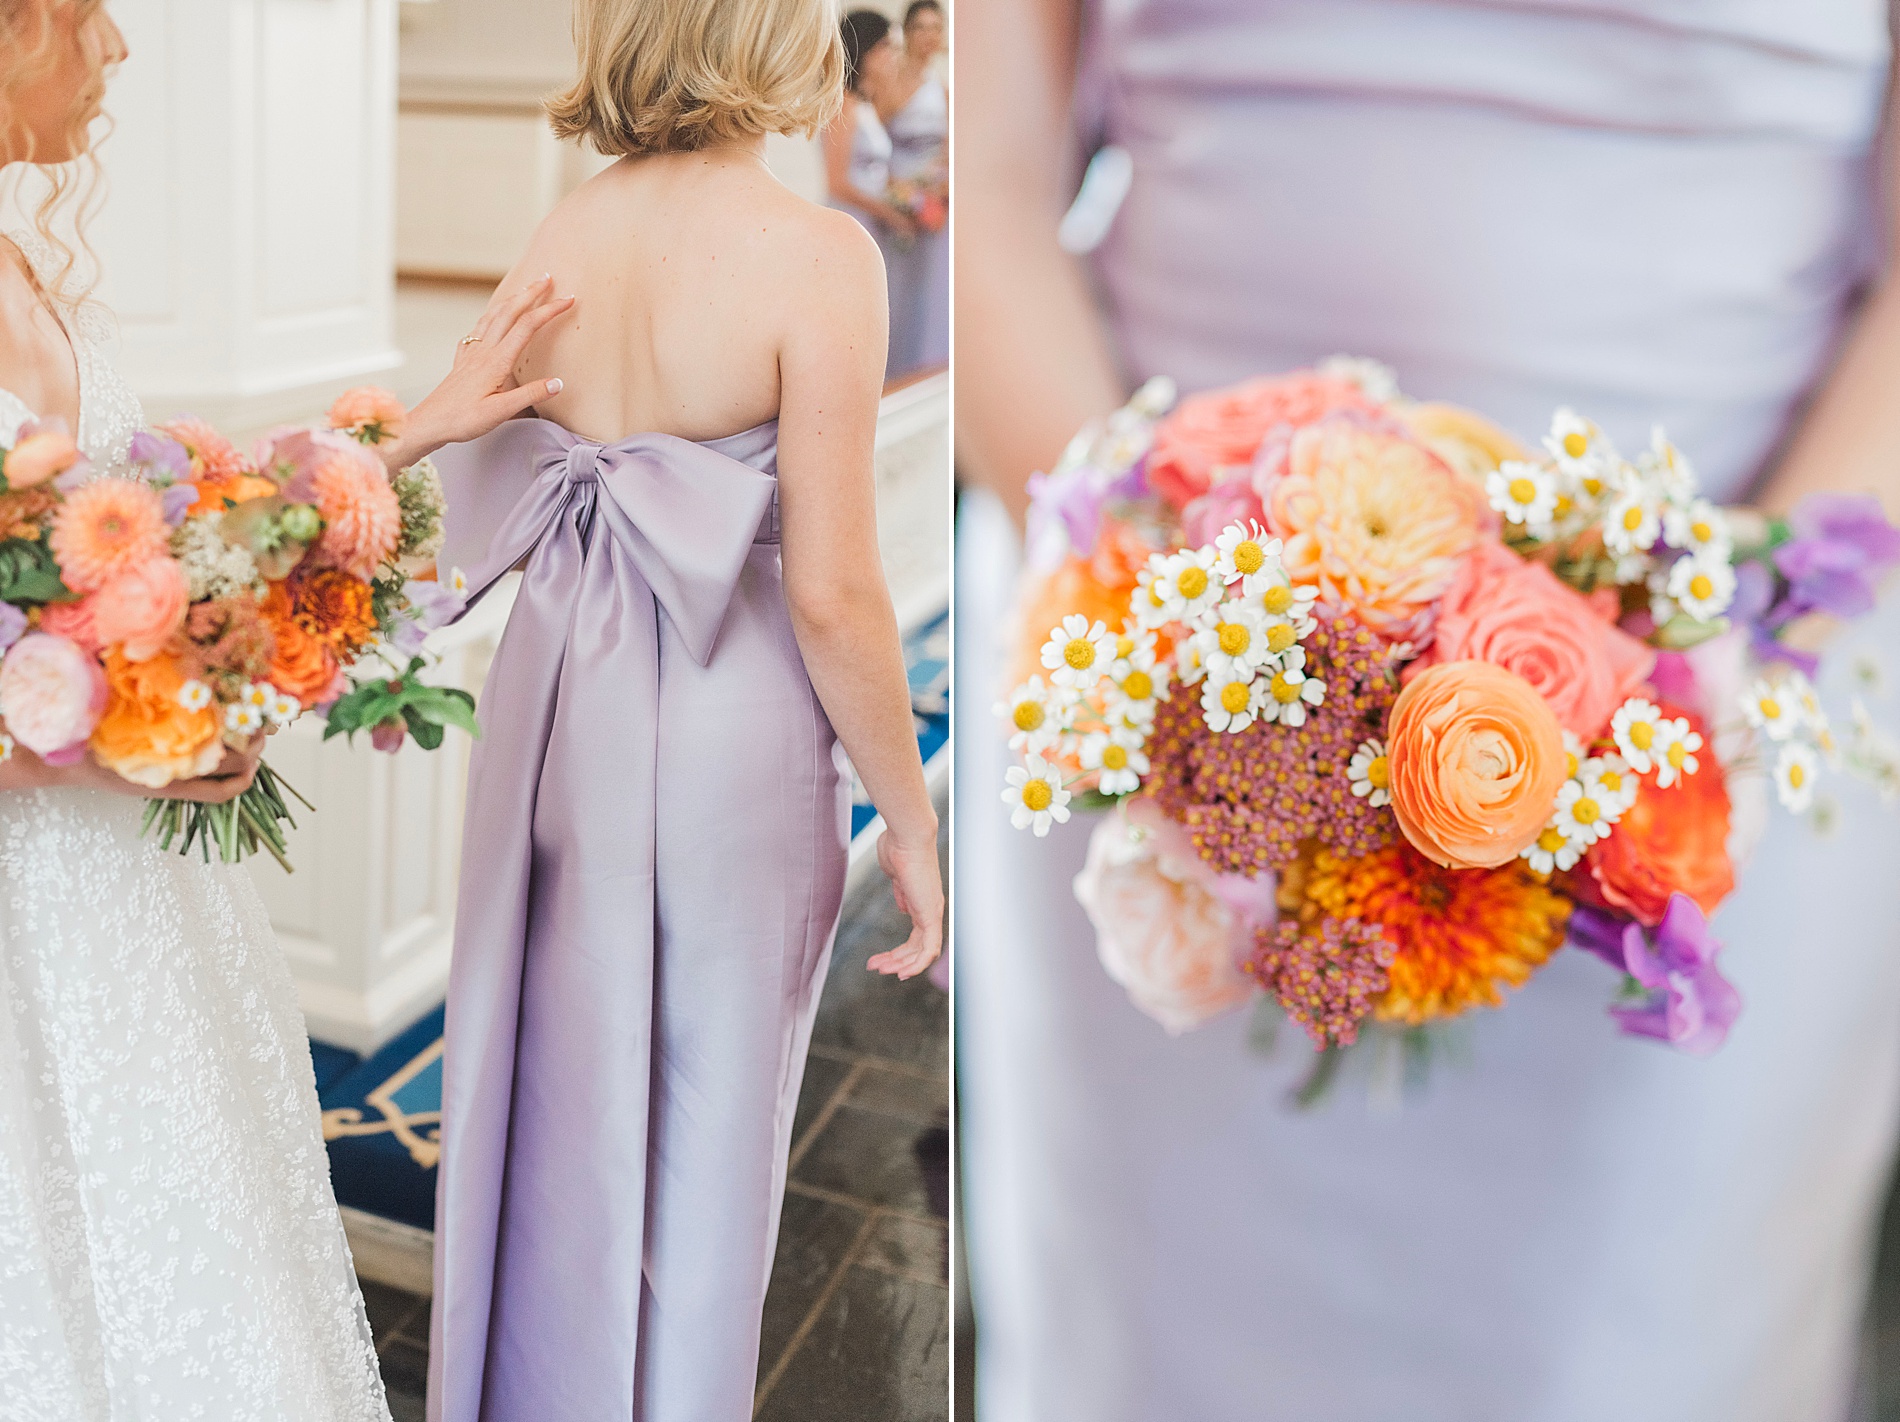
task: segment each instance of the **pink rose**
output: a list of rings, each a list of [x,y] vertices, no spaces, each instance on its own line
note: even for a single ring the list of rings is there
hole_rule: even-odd
[[[158,654],[183,624],[189,605],[189,585],[182,567],[170,557],[159,557],[136,566],[105,584],[85,600],[90,606],[94,632],[102,645],[120,644],[128,661],[145,661]]]
[[[1224,529],[1235,522],[1264,521],[1263,505],[1244,469],[1234,476],[1215,484],[1205,493],[1192,500],[1182,512],[1183,541],[1188,547],[1214,543]]]
[[[61,423],[36,428],[34,433],[23,434],[10,450],[5,451],[3,460],[6,485],[10,490],[21,490],[47,482],[79,464],[84,457]]]
[[[94,623],[92,597],[87,597],[75,602],[46,604],[42,610],[40,630],[72,641],[96,657],[104,650],[107,641],[101,637]]]
[[[52,765],[75,763],[84,753],[86,742],[107,705],[107,684],[98,662],[77,644],[61,636],[40,632],[26,634],[9,650],[0,666],[0,714],[14,738]]]
[[[1176,1035],[1247,1003],[1258,989],[1240,967],[1250,950],[1255,929],[1275,923],[1274,876],[1216,875],[1199,857],[1183,831],[1146,799],[1135,799],[1104,819],[1092,836],[1085,868],[1074,880],[1075,893],[1097,930],[1099,955],[1107,974],[1126,989],[1134,1005]]]
[[[1568,587],[1543,565],[1520,558],[1503,545],[1485,539],[1465,559],[1438,605],[1435,636],[1428,650],[1401,674],[1406,682],[1432,665],[1471,660],[1488,662],[1516,672],[1541,695],[1563,726],[1587,742],[1602,733],[1619,704],[1645,686],[1655,661],[1655,651],[1606,620],[1605,609]]]
[[[1150,486],[1173,506],[1182,508],[1208,490],[1224,469],[1250,467],[1265,436],[1277,426],[1303,427],[1342,409],[1377,414],[1382,407],[1350,380],[1298,371],[1290,375],[1262,378],[1184,398],[1157,426],[1146,473]]]

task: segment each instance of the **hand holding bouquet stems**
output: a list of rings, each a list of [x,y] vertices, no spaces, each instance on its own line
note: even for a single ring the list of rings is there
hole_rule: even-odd
[[[458,573],[441,583],[432,573],[444,509],[440,482],[426,458],[389,474],[375,451],[402,438],[407,412],[387,392],[360,388],[339,398],[322,427],[275,429],[248,458],[201,420],[179,419],[133,437],[128,476],[93,477],[75,444],[57,427],[27,425],[0,455],[0,760],[22,746],[47,766],[90,782],[108,776],[151,795],[144,826],[164,845],[233,862],[263,848],[288,867],[284,830],[300,797],[260,759],[264,736],[314,709],[331,720],[325,735],[368,730],[379,747],[393,750],[410,733],[427,748],[440,744],[446,724],[475,731],[472,697],[420,682],[425,634],[458,616],[466,598]],[[354,682],[349,673],[373,656],[390,672]]]
[[[1076,890],[1097,926],[1104,965],[1142,1008],[1175,1032],[1265,996],[1313,1038],[1324,1075],[1368,1025],[1422,1050],[1431,1030],[1520,986],[1569,940],[1622,974],[1612,1013],[1622,1030],[1704,1053],[1721,1044],[1742,1003],[1720,971],[1707,920],[1732,888],[1768,778],[1785,807],[1805,812],[1820,774],[1839,766],[1900,790],[1900,754],[1857,707],[1851,743],[1838,741],[1814,687],[1816,658],[1790,635],[1818,613],[1848,619],[1871,609],[1878,579],[1900,563],[1900,537],[1871,497],[1812,496],[1784,520],[1724,513],[1702,496],[1690,461],[1660,430],[1630,459],[1589,418],[1562,408],[1535,451],[1471,411],[1403,399],[1384,367],[1346,358],[1178,401],[1166,380],[1154,380],[1031,483],[1030,581],[1018,686],[998,709],[1021,758],[1002,793],[1015,824],[1043,835],[1077,808],[1108,807]]]

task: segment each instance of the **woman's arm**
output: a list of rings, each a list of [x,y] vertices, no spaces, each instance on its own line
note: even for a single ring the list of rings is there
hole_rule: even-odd
[[[847,95],[842,110],[822,132],[822,142],[826,171],[827,193],[834,201],[847,203],[869,213],[888,226],[906,235],[915,235],[915,224],[911,217],[891,204],[885,194],[871,194],[855,186],[850,177],[850,167],[855,134],[855,105],[865,101],[853,95]]]
[[[874,442],[888,336],[884,275],[877,247],[856,223],[842,215],[820,213],[806,271],[787,274],[791,300],[780,355],[779,469],[784,584],[794,630],[814,690],[888,829],[879,842],[879,861],[893,880],[899,905],[912,918],[913,932],[904,946],[870,960],[872,969],[908,978],[925,969],[941,950],[943,895],[937,855],[938,822],[923,777],[897,623],[882,571],[875,519]]]
[[[1079,17],[1076,0],[965,0],[958,11],[958,117],[955,148],[956,241],[957,447],[960,470],[999,495],[1019,519],[1027,503],[1026,480],[1032,472],[1049,469],[1077,428],[1117,407],[1126,394],[1080,265],[1057,246],[1057,226],[1073,194],[1067,182],[1071,136],[1070,108]]]
[[[1870,492],[1880,497],[1889,519],[1900,523],[1900,281],[1891,259],[1855,319],[1834,366],[1823,381],[1780,462],[1764,484],[1758,502],[1769,513],[1784,513],[1807,494],[1819,491]],[[1900,251],[1900,153],[1893,140],[1900,137],[1900,85],[1891,90],[1885,132],[1888,252]]]

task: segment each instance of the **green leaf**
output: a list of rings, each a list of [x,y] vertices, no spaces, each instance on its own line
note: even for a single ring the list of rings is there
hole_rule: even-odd
[[[404,707],[403,719],[416,743],[425,750],[435,750],[441,746],[445,734],[442,726],[421,715],[415,706]]]
[[[15,603],[73,602],[77,596],[63,584],[56,559],[43,540],[15,539],[0,540],[0,601]]]
[[[1730,625],[1728,619],[1720,617],[1705,621],[1694,617],[1685,612],[1679,612],[1657,630],[1653,637],[1655,645],[1669,650],[1684,651],[1727,632]]]

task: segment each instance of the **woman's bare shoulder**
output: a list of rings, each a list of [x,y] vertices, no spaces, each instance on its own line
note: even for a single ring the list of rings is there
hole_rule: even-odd
[[[771,206],[762,238],[767,242],[771,259],[797,280],[790,285],[808,301],[826,305],[883,296],[885,288],[883,257],[873,236],[850,214],[812,202],[782,187]]]

